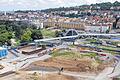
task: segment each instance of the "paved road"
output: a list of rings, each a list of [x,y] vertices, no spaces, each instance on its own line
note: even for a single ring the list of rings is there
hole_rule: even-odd
[[[109,67],[104,70],[103,69],[103,73],[102,71],[95,79],[96,80],[110,80],[111,78],[120,77],[120,60],[117,65],[113,68],[114,67]]]
[[[100,73],[95,79],[96,80],[110,80],[110,77],[109,79],[108,74],[112,73],[113,69],[112,67],[109,67],[107,68]]]
[[[69,76],[78,77],[82,78],[86,78],[90,80],[94,80],[95,79],[95,75],[88,75],[84,73],[84,74],[73,73],[67,72],[62,72],[61,74]]]
[[[108,77],[120,77],[120,60],[118,63],[111,74],[108,75]]]
[[[36,61],[43,60],[45,60],[51,57],[50,55],[45,55],[41,57],[35,55],[31,55],[33,56],[21,57],[11,60],[3,62],[0,62],[0,64],[2,64],[5,68],[1,70],[0,69],[0,74],[3,74],[10,71],[14,71],[17,70],[22,69],[28,66],[32,63]],[[16,61],[16,64],[11,63],[13,62]]]
[[[18,69],[22,69],[27,67],[28,66],[32,63],[40,60],[45,60],[51,57],[50,55],[45,55],[41,57],[38,57],[34,58],[34,57],[30,59],[26,59],[28,60],[22,62],[18,64],[17,63]]]

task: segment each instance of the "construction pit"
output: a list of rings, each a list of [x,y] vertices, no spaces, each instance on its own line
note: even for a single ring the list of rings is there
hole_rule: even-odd
[[[97,75],[103,71],[106,67],[113,66],[114,60],[112,60],[108,62],[104,62],[97,59],[96,58],[97,55],[93,54],[95,53],[88,53],[84,54],[82,53],[81,55],[81,53],[74,50],[66,49],[57,49],[55,50],[50,54],[52,57],[46,60],[38,61],[34,62],[27,67],[23,69],[19,70],[17,74],[13,74],[0,79],[1,80],[6,80],[8,76],[9,80],[94,80]],[[33,74],[36,72],[38,74]]]
[[[44,61],[38,61],[33,63],[28,67],[23,70],[30,71],[28,70],[33,70],[33,71],[38,69],[41,70],[42,70],[42,66],[43,67],[47,69],[51,69],[52,70],[53,68],[53,71],[59,71],[60,68],[62,68],[65,70],[63,71],[78,72],[88,72],[92,73],[90,72],[94,73],[98,73],[105,69],[107,67],[112,65],[111,61],[110,63],[99,63],[94,61],[90,59],[86,59],[74,60],[70,60],[66,59],[68,60],[64,59],[56,58],[52,58]]]
[[[93,73],[97,74],[98,72],[98,74],[102,71],[107,67],[109,67],[113,65],[114,61],[115,60],[112,60],[108,62],[103,62],[95,58],[96,55],[94,53],[92,54],[93,53],[89,54],[85,54],[85,55],[75,52],[76,51],[72,52],[71,50],[67,51],[69,50],[59,50],[61,51],[56,51],[51,54],[52,57],[49,59],[42,61],[38,61],[33,63],[26,68],[22,70],[29,71],[29,70],[32,71],[42,70],[45,71],[43,70],[48,71],[59,71],[62,67],[63,69],[63,71],[76,72],[80,72]]]

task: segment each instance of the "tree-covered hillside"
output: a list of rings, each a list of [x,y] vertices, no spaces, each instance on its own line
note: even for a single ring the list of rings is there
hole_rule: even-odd
[[[75,7],[64,7],[56,8],[52,8],[44,10],[40,10],[43,12],[48,12],[46,13],[57,11],[65,11],[76,10],[80,11],[81,10],[87,10],[91,9],[96,10],[96,9],[103,10],[109,10],[113,8],[111,7],[119,7],[120,6],[120,2],[116,1],[114,3],[108,2],[103,3],[99,3],[88,5],[75,6],[73,5]],[[120,10],[115,8],[114,10],[118,10],[118,11]]]
[[[0,21],[0,44],[1,46],[5,44],[6,44],[10,46],[11,44],[10,39],[15,39],[20,41],[21,42],[27,42],[31,41],[35,39],[39,39],[43,38],[42,35],[41,31],[39,29],[35,29],[38,28],[34,25],[27,23],[29,22],[15,21],[6,21],[2,20],[4,21]]]

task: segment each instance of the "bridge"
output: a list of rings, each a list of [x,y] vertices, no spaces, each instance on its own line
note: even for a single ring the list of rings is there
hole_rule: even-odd
[[[77,38],[81,36],[120,36],[120,34],[77,34],[79,35],[69,36],[62,37],[52,38],[44,39],[36,40],[33,41],[37,42],[42,42],[47,41],[58,40],[71,38]]]
[[[98,33],[100,34],[90,33],[85,33],[81,34],[83,33],[79,34],[75,29],[70,29],[65,33],[64,33],[63,37],[59,37],[53,38],[44,39],[34,40],[35,44],[36,42],[36,47],[38,43],[43,42],[50,41],[59,40],[63,40],[69,42],[69,41],[73,42],[77,39],[82,36],[98,36],[96,37],[103,36],[120,36],[120,34],[102,34]]]

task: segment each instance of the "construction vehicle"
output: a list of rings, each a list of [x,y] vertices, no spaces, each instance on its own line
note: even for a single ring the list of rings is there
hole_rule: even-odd
[[[113,21],[113,29],[119,29],[120,27],[118,26],[117,25],[118,22],[120,18],[120,15],[119,17],[115,17],[116,19],[114,23]]]

